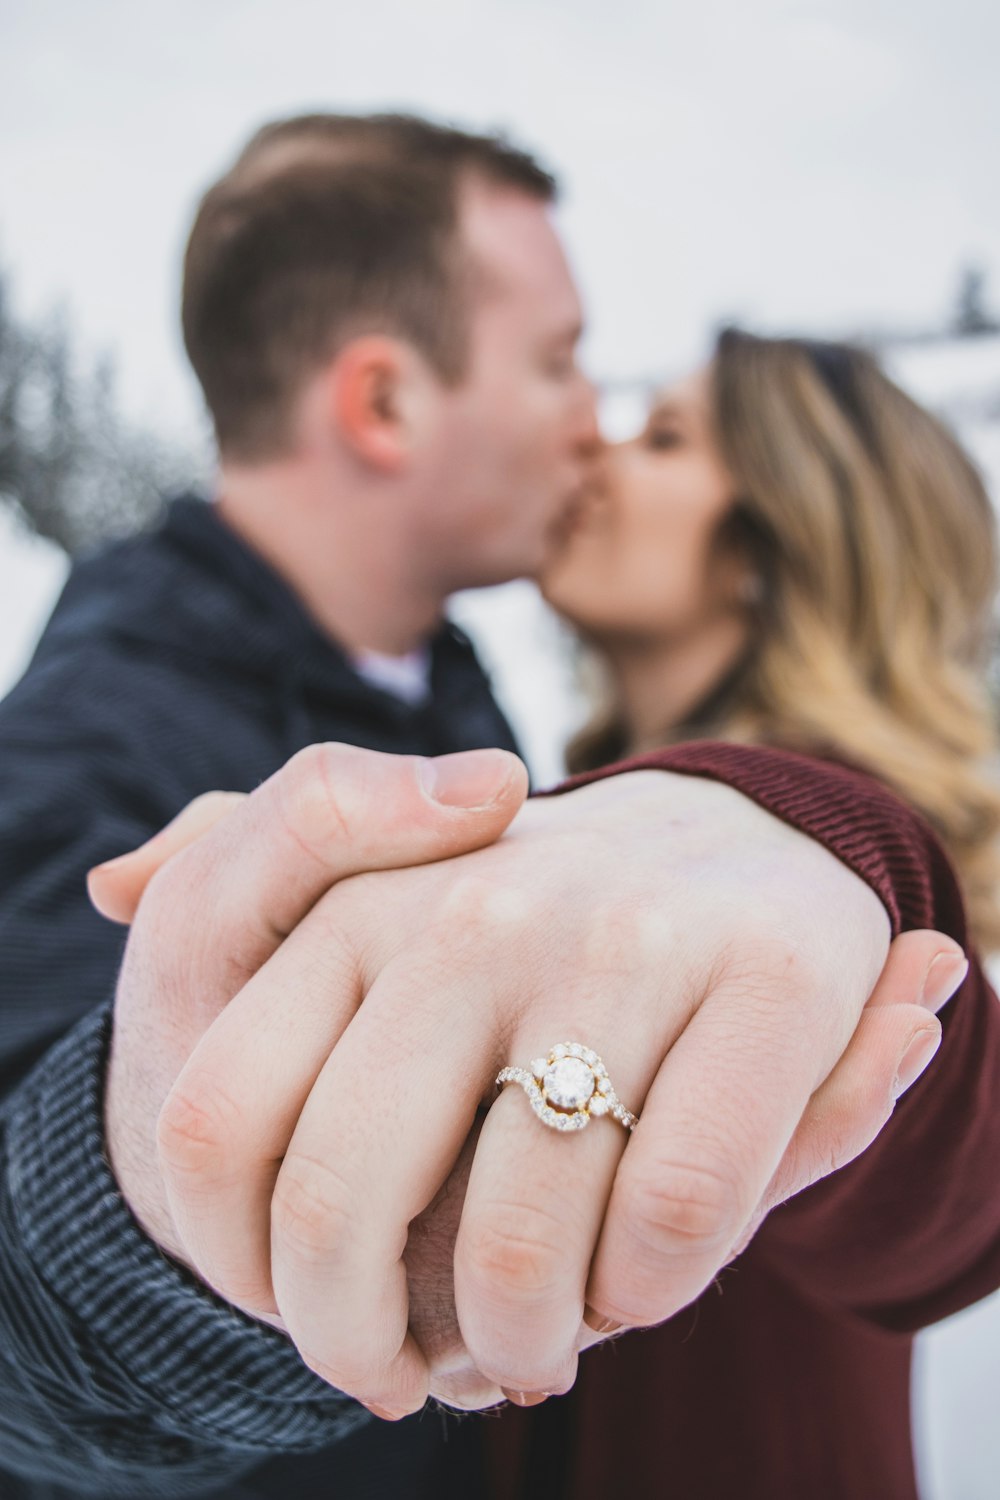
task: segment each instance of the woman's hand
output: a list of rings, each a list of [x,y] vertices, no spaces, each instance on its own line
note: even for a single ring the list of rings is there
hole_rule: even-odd
[[[500,845],[438,865],[348,880],[321,899],[208,1029],[171,1091],[160,1125],[160,1142],[174,1224],[193,1265],[229,1299],[286,1325],[305,1359],[330,1381],[393,1416],[419,1406],[428,1390],[462,1404],[483,1404],[505,1390],[551,1392],[571,1385],[588,1302],[596,1322],[657,1322],[691,1300],[745,1241],[768,1206],[852,1157],[888,1117],[900,1059],[912,1040],[931,1047],[938,1023],[915,1002],[934,954],[962,963],[954,944],[934,933],[899,940],[870,1006],[864,1006],[886,951],[887,919],[874,894],[829,854],[737,794],[712,782],[642,771],[526,808]],[[452,1174],[498,1069],[574,1038],[602,1053],[622,1098],[644,1117],[631,1141],[606,1119],[567,1139],[539,1125],[519,1090],[507,1090],[491,1109],[474,1158],[454,1251],[456,1331],[440,1271],[462,1193]],[[160,881],[160,899],[186,903],[182,877]],[[126,913],[127,866],[118,867],[118,915]],[[431,1272],[419,1256],[432,1244]]]

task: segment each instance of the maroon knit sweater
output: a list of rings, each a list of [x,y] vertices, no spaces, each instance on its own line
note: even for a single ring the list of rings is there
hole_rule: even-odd
[[[583,1356],[575,1389],[530,1411],[509,1407],[487,1428],[493,1500],[607,1500],[611,1496],[660,1496],[674,1500],[915,1500],[909,1393],[913,1333],[1000,1287],[1000,1007],[974,956],[968,978],[942,1013],[945,1040],[928,1070],[903,1097],[881,1135],[860,1158],[772,1212],[749,1247],[695,1303],[655,1330],[631,1333]],[[830,849],[878,892],[895,933],[932,926],[969,947],[961,896],[948,860],[922,821],[883,787],[861,773],[781,752],[692,743],[628,763],[714,777],[733,786]]]

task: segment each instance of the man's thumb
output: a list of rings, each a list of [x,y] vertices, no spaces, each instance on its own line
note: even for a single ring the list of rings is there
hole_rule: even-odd
[[[405,777],[383,780],[388,766],[402,770],[405,761],[417,767],[416,781],[426,800],[422,817],[414,807],[415,826],[404,830],[405,810],[395,827],[376,832],[369,818],[361,819],[381,846],[391,831],[401,856],[398,860],[383,846],[352,862],[350,849],[344,851],[349,868],[388,867],[395,863],[414,863],[464,853],[494,841],[505,830],[525,800],[528,789],[527,769],[515,755],[499,749],[480,749],[431,758],[377,756],[369,752],[352,752],[358,768],[370,767],[385,784],[368,790],[373,802],[401,795],[405,807]],[[128,924],[132,921],[148,882],[169,859],[196,842],[247,800],[243,794],[212,792],[195,799],[158,833],[141,846],[89,871],[88,889],[92,903],[107,919]],[[427,802],[440,811],[428,826]]]
[[[460,752],[425,760],[420,767],[420,780],[428,798],[445,806],[471,811],[502,809],[506,814],[504,827],[521,805],[527,793],[527,774],[523,765],[516,757],[504,751],[489,749]]]

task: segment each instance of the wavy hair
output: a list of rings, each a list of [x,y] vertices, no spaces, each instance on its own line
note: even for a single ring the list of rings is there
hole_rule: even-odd
[[[714,538],[718,555],[741,553],[755,582],[749,644],[735,669],[686,720],[664,734],[664,743],[704,737],[778,746],[848,761],[878,777],[924,815],[950,853],[962,881],[975,938],[985,949],[1000,949],[1000,787],[995,712],[987,686],[997,580],[994,510],[976,468],[945,426],[892,383],[869,352],[849,345],[758,337],[729,328],[719,336],[711,366],[711,416],[717,448],[735,482],[736,500]],[[625,736],[620,714],[596,718],[570,746],[570,769],[581,769],[625,753]]]

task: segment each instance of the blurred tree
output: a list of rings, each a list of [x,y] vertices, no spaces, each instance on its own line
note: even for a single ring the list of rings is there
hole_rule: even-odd
[[[986,293],[987,273],[979,266],[968,266],[961,271],[953,324],[954,332],[964,337],[1000,332],[1000,321],[990,312]]]
[[[31,324],[13,311],[8,278],[0,267],[0,504],[12,511],[24,526],[50,539],[72,555],[150,524],[160,512],[164,493],[196,482],[200,466],[192,454],[179,452],[126,420],[116,408],[112,367],[107,359],[85,370],[74,357],[68,327],[62,316]]]

